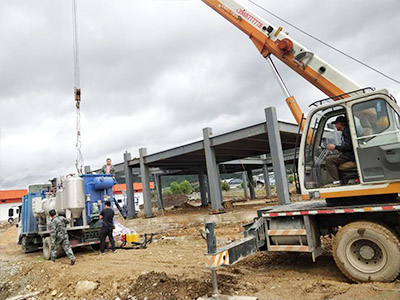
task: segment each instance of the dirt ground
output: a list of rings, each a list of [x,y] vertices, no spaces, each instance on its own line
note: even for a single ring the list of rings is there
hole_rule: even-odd
[[[256,209],[273,204],[260,200],[253,203],[237,203],[226,214],[210,215],[207,209],[188,206],[163,213],[158,212],[157,217],[149,219],[140,218],[122,222],[125,226],[136,229],[140,233],[158,232],[154,241],[147,249],[133,250],[118,249],[117,253],[107,252],[104,257],[90,248],[75,249],[77,260],[74,266],[69,266],[69,260],[65,257],[60,258],[54,263],[43,260],[41,252],[24,254],[16,243],[16,226],[6,226],[0,230],[0,299],[6,299],[13,296],[26,294],[30,292],[40,292],[35,299],[161,299],[194,299],[211,293],[210,273],[204,268],[203,255],[206,251],[206,242],[199,233],[208,219],[217,221],[216,235],[218,244],[226,244],[241,237],[241,225],[256,216]],[[350,282],[337,268],[331,255],[329,240],[324,240],[324,254],[313,264],[310,255],[294,253],[258,253],[231,267],[225,267],[217,271],[219,288],[223,294],[250,296],[256,296],[260,299],[389,299],[400,299],[400,283],[399,279],[392,283],[378,283],[356,284]],[[76,284],[84,279],[96,283],[97,288],[92,292],[80,297],[76,296]]]

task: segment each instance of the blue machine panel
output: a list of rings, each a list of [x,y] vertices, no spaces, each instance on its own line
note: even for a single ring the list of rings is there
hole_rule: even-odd
[[[28,193],[27,195],[23,196],[22,201],[22,233],[26,234],[33,233],[37,233],[38,231],[38,227],[36,218],[33,216],[32,207],[32,199],[36,197],[44,198],[42,193]]]
[[[108,198],[111,203],[111,207],[113,207],[113,193],[112,188],[114,184],[114,180],[113,175],[109,174],[100,174],[102,175],[94,174],[85,174],[81,176],[84,180],[84,186],[86,199],[85,204],[87,219],[89,223],[94,217],[96,220],[98,215],[104,207],[104,199]]]

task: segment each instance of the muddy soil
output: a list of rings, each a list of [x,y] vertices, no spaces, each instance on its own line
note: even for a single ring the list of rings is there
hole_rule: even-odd
[[[77,260],[74,266],[69,266],[69,261],[66,257],[58,258],[55,264],[44,260],[40,252],[24,254],[16,243],[16,227],[7,226],[0,231],[0,299],[21,295],[36,291],[40,292],[34,299],[151,299],[194,299],[211,293],[210,273],[204,268],[203,255],[206,251],[206,243],[199,233],[204,226],[203,220],[216,217],[209,214],[207,209],[186,207],[180,209],[166,212],[150,219],[141,218],[123,222],[126,226],[134,228],[140,233],[151,232],[158,233],[147,249],[133,250],[118,249],[117,253],[107,252],[104,257],[90,248],[75,249]],[[310,255],[295,253],[258,253],[231,267],[224,267],[218,271],[219,288],[223,294],[257,296],[260,300],[273,299],[387,299],[394,300],[400,299],[400,282],[356,284],[350,282],[337,268],[331,255],[330,241],[327,237],[323,242],[324,254],[313,264]],[[259,201],[255,203],[235,205],[226,213],[218,216],[216,232],[218,245],[222,245],[241,238],[241,225],[256,215],[256,209],[266,205],[265,201]],[[87,280],[97,283],[97,288],[83,297],[77,297],[75,289],[78,281]]]

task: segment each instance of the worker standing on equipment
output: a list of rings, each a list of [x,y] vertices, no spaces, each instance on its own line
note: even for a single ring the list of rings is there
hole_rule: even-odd
[[[55,262],[58,247],[61,245],[64,251],[70,260],[70,265],[74,265],[76,259],[71,248],[66,228],[66,226],[69,222],[65,217],[56,215],[56,211],[53,209],[48,212],[51,218],[50,226],[51,236],[51,261]]]
[[[107,164],[103,165],[102,170],[101,170],[103,174],[110,174],[115,175],[115,169],[113,165],[111,163],[111,159],[109,158],[106,159],[106,163]]]
[[[341,154],[332,155],[328,156],[325,161],[328,174],[327,174],[329,185],[335,186],[341,184],[339,176],[339,165],[348,161],[354,162],[355,158],[351,136],[350,130],[345,116],[338,116],[334,122],[331,123],[335,125],[337,130],[342,132],[341,139],[341,145],[328,144],[326,147],[327,150],[338,150]]]
[[[105,242],[107,235],[111,244],[113,252],[117,252],[116,251],[113,235],[113,231],[114,223],[113,225],[114,212],[111,208],[111,205],[109,201],[105,201],[105,208],[101,211],[100,215],[100,219],[103,221],[101,230],[100,235],[100,250],[102,255],[106,254],[105,253]]]

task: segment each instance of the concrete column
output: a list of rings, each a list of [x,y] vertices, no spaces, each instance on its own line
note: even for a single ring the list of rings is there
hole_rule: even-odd
[[[199,169],[198,178],[199,176],[199,182],[201,201],[201,206],[203,207],[208,206],[208,204],[206,188],[205,180],[204,169]]]
[[[207,175],[204,177],[206,177],[207,191],[207,199],[208,205],[211,205],[211,201],[210,194],[211,196],[210,189],[210,185],[209,180]]]
[[[206,160],[208,180],[209,180],[210,192],[211,203],[213,212],[223,212],[224,210],[222,203],[220,180],[219,171],[214,150],[211,146],[210,136],[212,135],[212,128],[203,128],[204,147]]]
[[[249,169],[245,172],[247,172],[247,176],[249,181],[250,199],[252,200],[255,200],[255,188],[253,178],[253,174],[251,169]]]
[[[136,213],[134,199],[133,178],[132,170],[129,166],[128,163],[131,159],[131,154],[127,152],[125,152],[123,156],[124,162],[124,169],[126,185],[126,191],[127,201],[126,205],[127,209],[127,218],[130,219],[136,217]]]
[[[155,184],[157,193],[158,207],[159,210],[164,210],[162,195],[162,186],[161,175],[159,174],[154,174]]]
[[[246,171],[243,171],[242,174],[243,187],[244,191],[244,196],[245,198],[249,198],[248,190],[247,181],[247,175]]]
[[[144,204],[145,216],[148,217],[153,217],[152,210],[151,194],[150,192],[149,171],[148,167],[145,163],[145,159],[144,158],[147,154],[147,149],[145,148],[141,148],[139,149],[140,161],[140,165],[141,177],[143,194]]]
[[[266,155],[262,155],[261,157],[263,161],[263,167],[264,181],[265,181],[264,185],[266,192],[266,198],[271,198],[271,188],[269,178],[269,174],[267,164]]]
[[[289,189],[284,162],[281,140],[279,130],[279,126],[276,113],[276,107],[268,107],[265,111],[266,120],[268,133],[268,137],[269,143],[273,166],[275,180],[278,197],[278,201],[280,205],[285,205],[290,203],[289,193]]]

